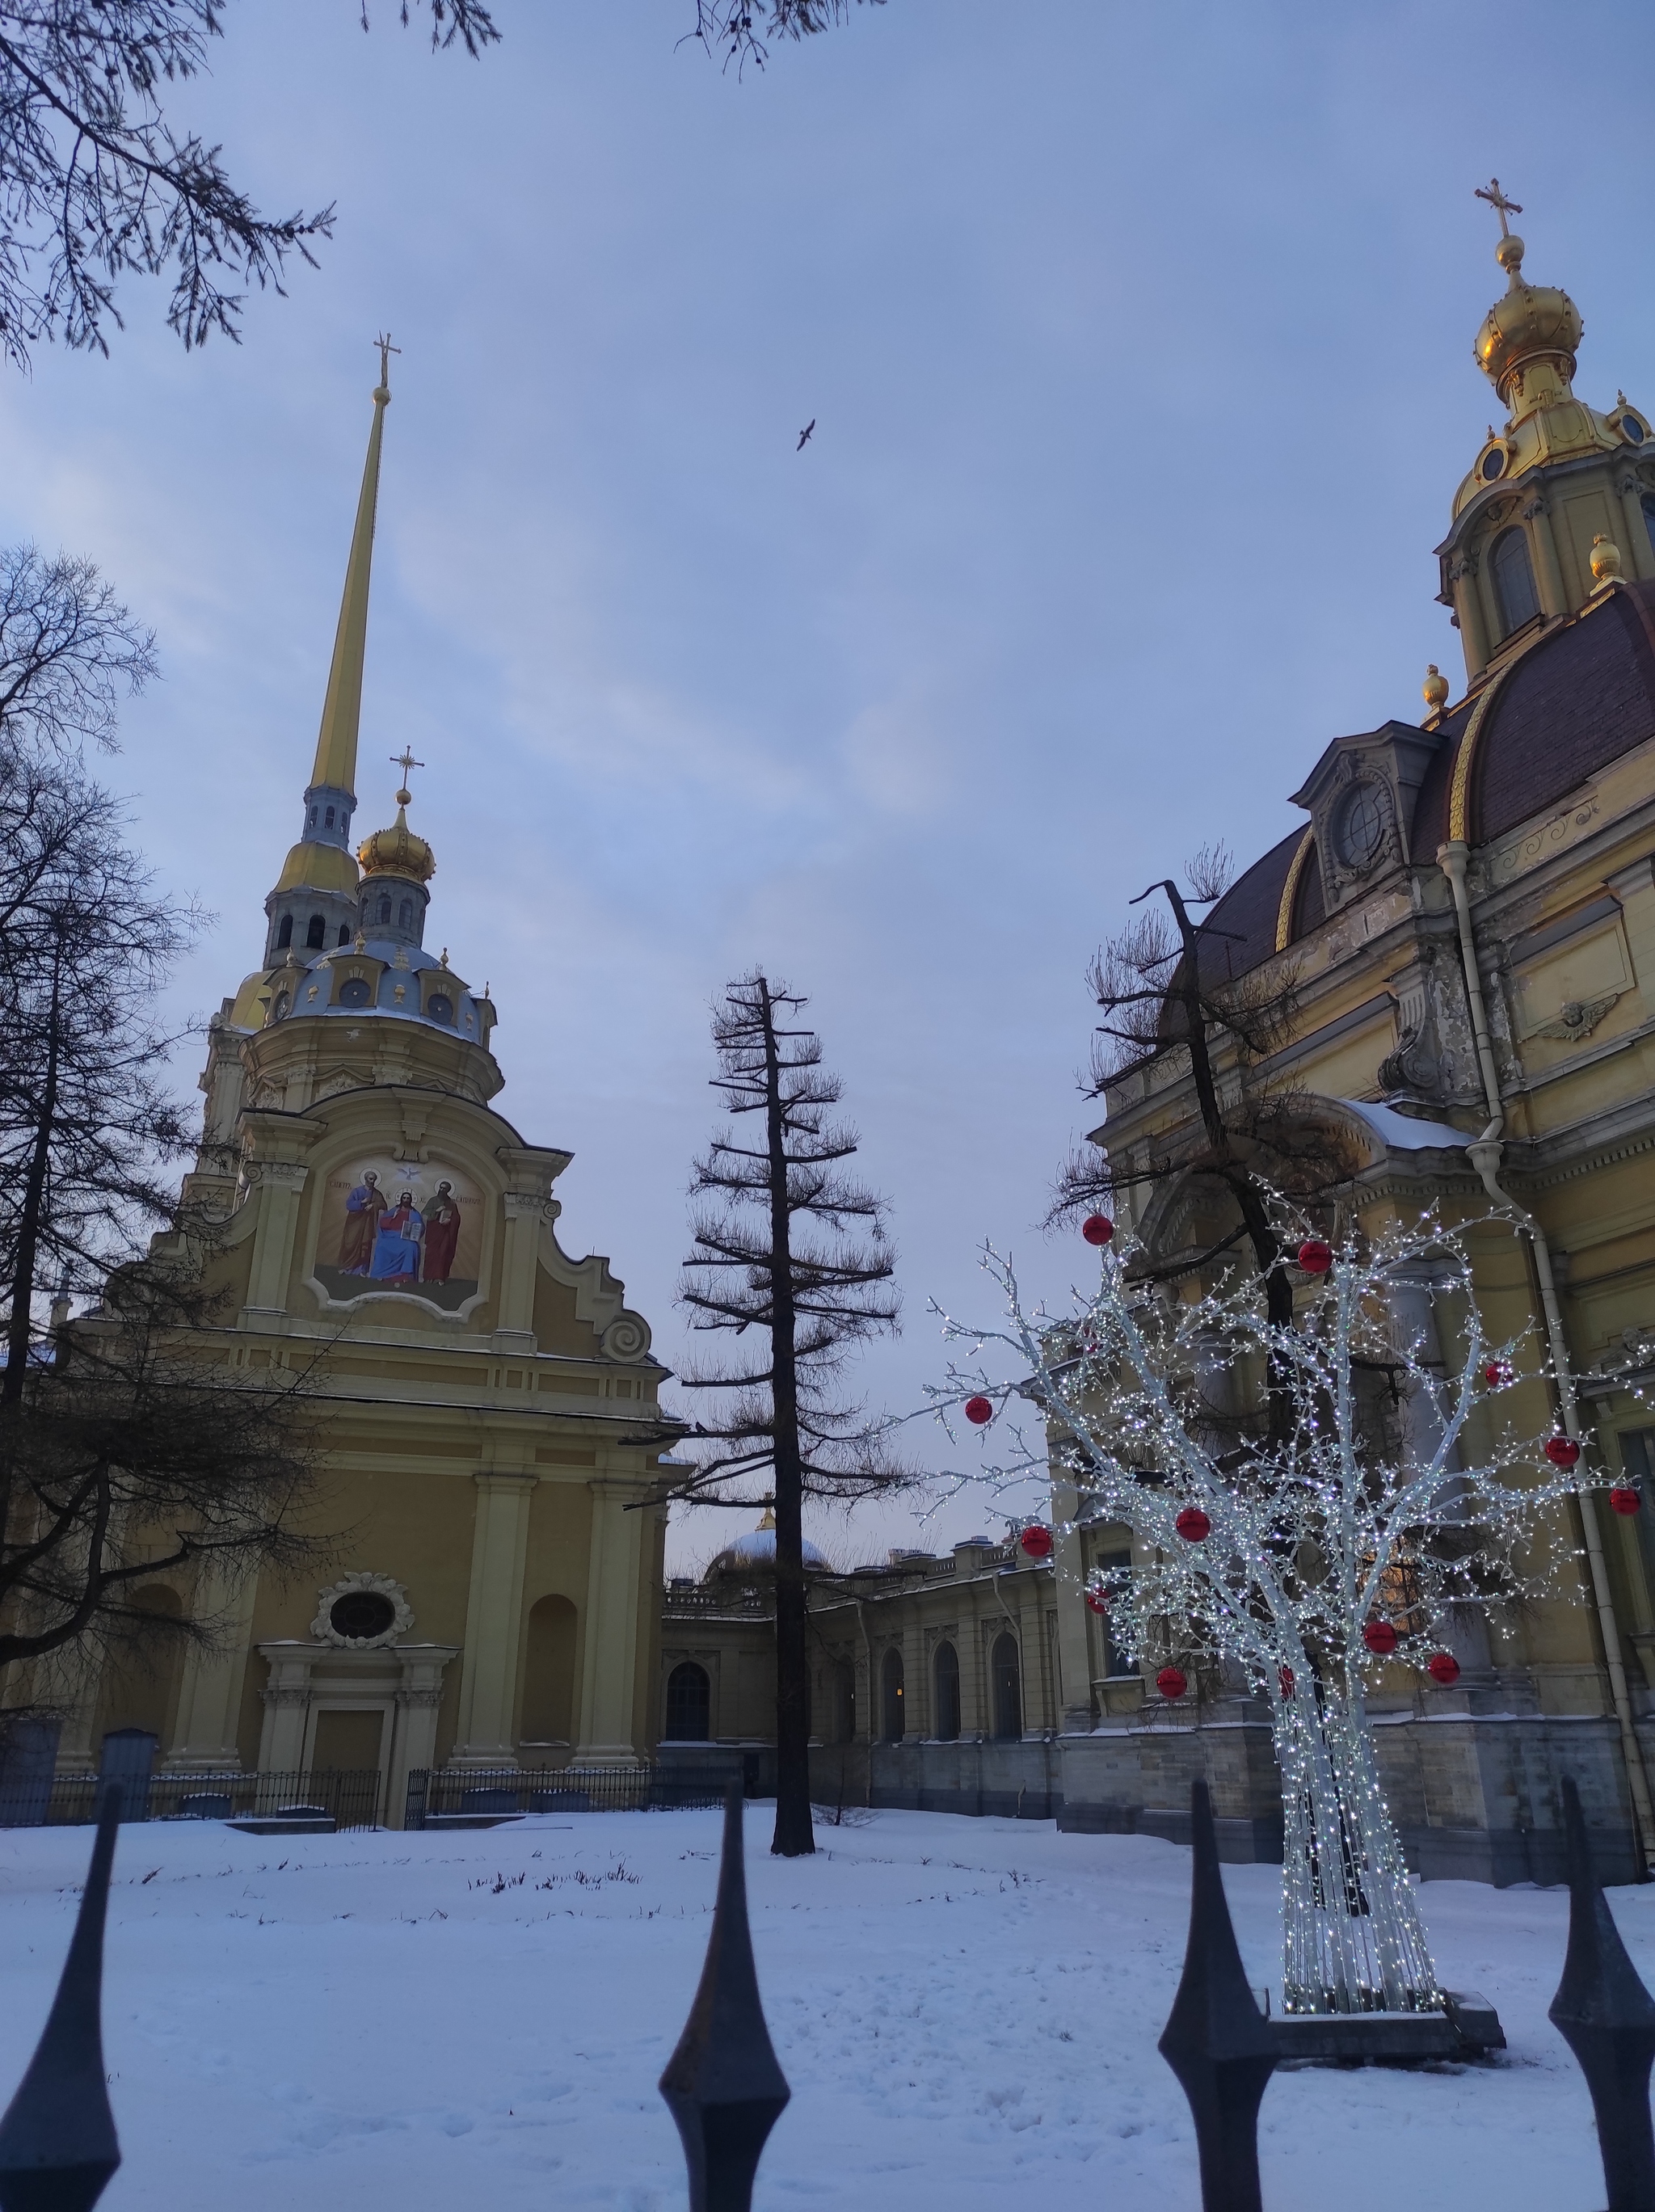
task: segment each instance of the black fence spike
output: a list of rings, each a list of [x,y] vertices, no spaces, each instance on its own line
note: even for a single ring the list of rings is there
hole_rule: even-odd
[[[1204,2212],[1262,2212],[1257,2144],[1258,2111],[1278,2059],[1275,2039],[1248,1986],[1224,1893],[1208,1784],[1197,1780],[1191,1790],[1193,1862],[1190,1930],[1182,1979],[1159,2047],[1189,2100],[1196,2130]]]
[[[1569,1934],[1563,1974],[1549,2015],[1567,2043],[1585,2075],[1593,2105],[1608,2197],[1608,2212],[1655,2212],[1655,2136],[1652,2133],[1650,2075],[1655,2056],[1655,2003],[1628,1954],[1591,1868],[1589,1838],[1576,1785],[1568,1777],[1561,1784],[1571,1898]]]
[[[690,2212],[748,2212],[757,2166],[767,2138],[791,2094],[772,2046],[760,1999],[746,1905],[741,1784],[732,1782],[725,1797],[722,1860],[711,1936],[698,1990],[680,2041],[660,2079],[659,2087],[680,2130],[688,2168]]]
[[[76,1923],[52,2008],[31,2063],[0,2124],[0,2212],[90,2212],[121,2160],[106,2089],[100,2028],[100,1988],[107,1890],[124,1795],[118,1783],[105,1786],[93,1853]]]

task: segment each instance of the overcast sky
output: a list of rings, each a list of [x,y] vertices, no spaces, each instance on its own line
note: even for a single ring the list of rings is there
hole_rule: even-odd
[[[927,1299],[991,1313],[973,1248],[988,1236],[1061,1294],[1085,1249],[1038,1233],[1052,1165],[1094,1120],[1076,1087],[1091,1020],[1083,969],[1133,894],[1216,836],[1247,860],[1301,819],[1286,799],[1331,737],[1419,714],[1426,661],[1463,676],[1431,554],[1496,404],[1470,348],[1500,284],[1494,216],[1470,195],[1494,171],[1520,202],[1531,276],[1567,284],[1585,313],[1582,395],[1655,404],[1647,7],[1538,5],[1112,4],[1112,0],[893,0],[739,82],[679,39],[691,0],[497,0],[506,43],[481,63],[432,55],[383,0],[364,38],[354,0],[240,0],[185,112],[269,212],[337,200],[336,240],[248,312],[245,343],[185,354],[164,328],[161,288],[130,283],[111,362],[40,349],[31,380],[3,371],[0,527],[94,557],[159,634],[165,679],[130,711],[113,774],[162,879],[218,916],[179,982],[179,1007],[209,1012],[260,955],[263,898],[300,826],[384,325],[396,337],[363,723],[359,828],[387,819],[403,743],[421,760],[414,817],[440,856],[427,935],[499,1003],[503,1110],[528,1140],[570,1147],[559,1234],[572,1254],[607,1253],[673,1363],[688,1161],[712,1127],[706,1001],[755,959],[804,989],[864,1137],[863,1167],[894,1203],[906,1330],[860,1366],[873,1401],[906,1409],[943,1363]],[[957,1504],[921,1534],[898,1511],[820,1531],[841,1555],[968,1534],[988,1516]],[[727,1532],[725,1516],[681,1532],[679,1557],[701,1557]]]

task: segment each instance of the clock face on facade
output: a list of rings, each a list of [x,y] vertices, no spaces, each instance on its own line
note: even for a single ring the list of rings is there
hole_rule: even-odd
[[[1345,799],[1336,822],[1335,843],[1339,859],[1352,868],[1367,867],[1379,854],[1384,842],[1385,823],[1384,809],[1377,789],[1371,784],[1358,785]]]

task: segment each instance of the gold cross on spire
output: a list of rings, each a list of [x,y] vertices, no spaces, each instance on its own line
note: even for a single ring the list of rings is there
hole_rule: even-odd
[[[389,357],[393,353],[400,355],[402,349],[393,346],[388,332],[379,335],[374,342],[379,351],[381,359],[380,387],[389,394]]]
[[[1491,178],[1489,188],[1475,187],[1474,196],[1482,199],[1494,208],[1500,218],[1502,237],[1510,235],[1506,217],[1508,214],[1522,214],[1521,204],[1510,201],[1502,191],[1497,178]]]
[[[426,764],[412,757],[411,750],[405,747],[403,756],[391,756],[392,763],[403,768],[403,787],[395,794],[398,806],[405,806],[411,803],[411,793],[407,787],[409,775],[414,768],[421,768]]]

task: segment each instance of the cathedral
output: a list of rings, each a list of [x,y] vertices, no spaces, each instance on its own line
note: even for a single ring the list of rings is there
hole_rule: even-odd
[[[1604,1878],[1625,1881],[1655,1857],[1655,1412],[1646,1393],[1655,1380],[1655,417],[1621,392],[1600,407],[1575,392],[1582,316],[1565,290],[1531,281],[1496,185],[1503,291],[1476,331],[1474,353],[1505,417],[1471,452],[1436,559],[1464,659],[1464,683],[1428,669],[1422,718],[1331,737],[1292,797],[1305,821],[1243,872],[1210,915],[1207,941],[1226,976],[1292,1009],[1287,1031],[1263,1066],[1220,1055],[1222,1082],[1272,1094],[1346,1160],[1341,1219],[1373,1227],[1424,1212],[1477,1223],[1478,1297],[1493,1339],[1528,1336],[1565,1379],[1555,1396],[1538,1377],[1522,1384],[1524,1430],[1578,1437],[1595,1487],[1554,1522],[1549,1595],[1453,1621],[1454,1685],[1379,1668],[1371,1698],[1385,1784],[1410,1864],[1422,1875],[1506,1882],[1562,1878],[1560,1778],[1579,1784]],[[1191,1660],[1186,1693],[1167,1700],[1082,1601],[1087,1575],[1131,1562],[1132,1532],[1088,1520],[1083,1500],[1058,1490],[1048,1557],[1007,1535],[930,1560],[904,1553],[818,1591],[813,1613],[823,1796],[846,1769],[870,1802],[1055,1816],[1062,1827],[1187,1837],[1190,1781],[1208,1779],[1227,1856],[1280,1858],[1282,1815],[1267,1717],[1245,1691]],[[759,1622],[721,1559],[703,1587],[667,1590],[668,1731],[736,1741],[750,1711]],[[1181,1054],[1150,1054],[1110,1082],[1094,1142],[1125,1176],[1198,1149],[1197,1106]],[[1209,1181],[1194,1171],[1147,1180],[1117,1206],[1167,1278],[1222,1237]],[[1396,1285],[1403,1340],[1452,1328],[1422,1283]],[[1640,1509],[1608,1512],[1602,1483]]]
[[[140,1607],[214,1619],[220,1635],[158,1670],[112,1660],[100,1678],[59,1686],[64,1767],[95,1763],[104,1733],[124,1726],[154,1732],[162,1771],[379,1770],[382,1820],[400,1826],[409,1774],[422,1769],[634,1764],[652,1755],[664,1513],[650,1504],[659,1380],[649,1330],[602,1256],[573,1260],[558,1245],[555,1186],[572,1155],[526,1139],[495,1108],[504,1079],[491,1050],[496,1007],[427,942],[436,854],[409,819],[408,753],[394,822],[353,842],[372,557],[388,385],[384,352],[324,707],[299,832],[265,902],[261,957],[210,1024],[202,1145],[185,1200],[218,1225],[207,1265],[222,1318],[203,1354],[276,1381],[304,1374],[324,1443],[319,1523],[344,1532],[324,1580],[263,1577],[221,1589],[159,1581],[134,1593]]]

